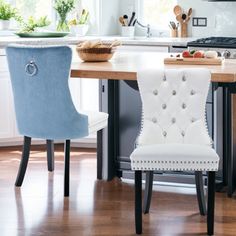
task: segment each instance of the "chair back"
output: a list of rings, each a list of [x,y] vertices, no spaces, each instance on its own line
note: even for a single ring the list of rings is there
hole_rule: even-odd
[[[211,146],[212,143],[208,133],[206,122],[206,103],[211,77],[210,71],[206,69],[197,68],[195,69],[187,69],[145,70],[138,72],[138,83],[142,101],[143,111],[143,116],[141,132],[137,144],[142,145],[156,144],[175,143],[198,144]]]
[[[88,135],[88,117],[77,112],[73,103],[69,89],[68,80],[70,73],[70,69],[72,57],[72,52],[70,48],[66,46],[56,46],[42,47],[34,46],[14,45],[6,48],[8,62],[14,98],[14,102],[18,129],[20,134],[34,138],[53,139],[66,139],[79,138]]]

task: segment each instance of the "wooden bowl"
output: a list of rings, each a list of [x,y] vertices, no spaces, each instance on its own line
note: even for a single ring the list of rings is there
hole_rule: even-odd
[[[78,54],[81,59],[82,60],[86,62],[103,62],[107,61],[111,59],[115,51],[115,50],[114,46],[113,48],[104,47],[98,48],[83,48],[77,47],[76,50]]]

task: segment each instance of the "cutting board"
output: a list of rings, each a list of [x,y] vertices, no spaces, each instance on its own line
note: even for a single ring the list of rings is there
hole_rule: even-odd
[[[182,58],[173,57],[169,58],[165,58],[164,60],[164,64],[168,64],[183,65],[221,65],[223,63],[224,59],[225,58],[220,57],[212,59],[206,58]]]

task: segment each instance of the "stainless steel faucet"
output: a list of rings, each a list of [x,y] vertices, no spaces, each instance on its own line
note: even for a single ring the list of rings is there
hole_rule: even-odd
[[[152,34],[151,35],[151,31],[150,24],[147,24],[146,26],[139,22],[139,21],[135,22],[140,26],[144,28],[147,28],[147,32],[146,37],[149,38],[150,38]]]

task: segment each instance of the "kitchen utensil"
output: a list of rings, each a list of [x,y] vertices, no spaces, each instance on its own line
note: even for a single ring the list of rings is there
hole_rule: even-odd
[[[123,27],[124,26],[125,26],[124,18],[122,16],[120,18],[119,16],[119,21]]]
[[[171,21],[170,20],[170,24],[172,28],[172,29],[176,29],[177,28],[175,22]]]
[[[128,15],[124,15],[123,17],[125,25],[126,26],[128,26]]]
[[[136,13],[134,12],[132,12],[132,15],[130,20],[128,26],[132,26],[133,21]]]
[[[170,58],[165,58],[164,60],[164,64],[168,64],[185,65],[221,65],[223,63],[224,59],[224,58],[219,57],[219,58],[210,59],[206,58],[180,58],[172,57]]]
[[[190,8],[188,12],[188,16],[191,17],[192,13],[192,8]]]
[[[180,21],[180,35],[178,35],[182,38],[189,36],[188,35],[187,31],[188,33],[187,28],[187,22],[186,21],[182,21],[181,23]]]
[[[181,16],[181,17],[184,22],[187,18],[187,16],[184,12]]]
[[[173,10],[175,15],[177,16],[178,15],[182,13],[182,8],[178,5],[176,5]]]
[[[181,23],[183,22],[182,15],[183,14],[180,14],[176,16],[176,20]]]
[[[133,22],[132,26],[136,26],[135,25],[137,21],[137,20],[136,18]]]

